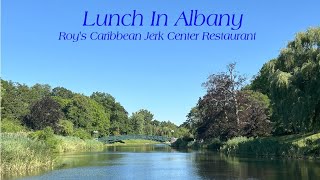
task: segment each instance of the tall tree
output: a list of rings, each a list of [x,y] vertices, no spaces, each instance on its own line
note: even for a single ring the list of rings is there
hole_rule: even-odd
[[[249,98],[249,94],[240,90],[244,85],[246,78],[235,70],[235,63],[227,65],[227,71],[211,75],[206,83],[204,83],[204,87],[207,89],[207,93],[198,101],[198,109],[200,116],[200,121],[197,130],[198,138],[205,139],[216,137],[225,140],[229,138],[242,135],[246,135],[250,136],[256,133],[250,132],[245,131],[246,124],[255,123],[254,131],[260,131],[263,127],[258,125],[263,124],[268,124],[268,116],[264,110],[258,111],[252,108],[261,104],[252,102],[254,100]],[[255,119],[264,122],[262,123],[251,121],[251,119]],[[253,132],[253,127],[249,129]]]
[[[305,32],[297,34],[294,40],[288,43],[287,47],[281,51],[279,57],[265,64],[260,71],[260,72],[253,81],[251,88],[253,89],[267,94],[271,100],[272,110],[273,108],[272,120],[275,124],[275,133],[278,134],[297,133],[302,132],[315,131],[320,129],[320,28],[310,28]]]
[[[88,133],[93,133],[93,131],[98,131],[100,136],[108,135],[109,134],[110,122],[110,115],[106,112],[105,111],[103,107],[95,101],[85,96],[81,95],[75,95],[66,107],[65,109],[66,113],[66,118],[71,121],[74,125],[75,128],[81,128],[85,129]]]
[[[143,114],[136,112],[135,113],[134,112],[130,118],[131,123],[133,127],[134,133],[136,134],[140,134],[140,135],[144,134],[144,118]]]
[[[63,115],[62,111],[61,113],[60,105],[56,102],[51,98],[51,97],[47,96],[40,100],[35,103],[35,104],[31,106],[30,110],[30,114],[26,117],[26,123],[29,127],[33,129],[38,130],[42,129],[48,126],[52,127],[53,129],[57,129],[58,125],[59,119],[61,119]]]
[[[115,98],[109,94],[107,93],[97,92],[95,92],[89,97],[94,100],[104,107],[105,111],[110,114],[110,123],[111,121],[110,133],[116,135],[123,134],[127,134],[130,130],[128,116],[128,114],[124,107],[118,102],[116,102]]]

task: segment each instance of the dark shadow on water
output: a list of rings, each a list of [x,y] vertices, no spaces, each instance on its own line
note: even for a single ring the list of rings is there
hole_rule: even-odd
[[[263,158],[243,157],[227,156],[224,154],[212,152],[203,152],[201,153],[195,153],[194,159],[195,165],[197,168],[197,172],[202,178],[207,179],[215,178],[222,179],[232,179],[236,178],[245,179],[277,179],[281,180],[286,179],[318,179],[320,176],[320,165],[319,161],[292,160],[270,159]]]

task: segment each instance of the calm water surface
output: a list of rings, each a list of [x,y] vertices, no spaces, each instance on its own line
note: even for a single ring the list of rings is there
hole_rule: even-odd
[[[319,161],[287,160],[267,159],[236,157],[230,157],[217,153],[205,151],[196,151],[182,152],[174,150],[165,145],[147,145],[136,147],[132,146],[116,147],[109,147],[103,152],[88,152],[82,153],[64,154],[59,157],[59,162],[63,165],[55,170],[40,173],[34,176],[24,177],[15,179],[81,179],[168,179],[181,179],[185,180],[190,179],[280,179],[320,179],[320,165]]]

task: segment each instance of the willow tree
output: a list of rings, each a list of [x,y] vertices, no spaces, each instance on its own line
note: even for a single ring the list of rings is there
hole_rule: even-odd
[[[320,129],[320,28],[311,28],[305,32],[297,34],[294,40],[288,43],[287,47],[283,49],[277,58],[265,64],[258,75],[253,81],[251,86],[253,90],[257,90],[267,94],[271,100],[273,112],[272,120],[275,122],[276,126],[275,132],[279,134],[288,133],[295,133],[312,131]]]

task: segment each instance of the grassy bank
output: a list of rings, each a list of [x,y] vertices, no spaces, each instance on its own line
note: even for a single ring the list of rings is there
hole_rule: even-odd
[[[55,157],[58,153],[65,152],[80,151],[99,150],[103,150],[104,144],[95,140],[83,140],[79,138],[75,137],[66,137],[54,135],[43,138],[35,138],[29,133],[1,133],[1,144],[0,148],[1,154],[1,163],[0,167],[1,177],[4,177],[12,175],[21,175],[29,173],[43,169],[49,169],[55,166]]]
[[[122,146],[137,145],[155,144],[159,144],[159,142],[150,140],[136,139],[132,140],[123,140],[122,142],[118,142],[111,144],[106,144],[106,146]]]
[[[277,137],[255,138],[250,138],[240,137],[234,138],[228,141],[221,147],[221,151],[230,154],[242,154],[246,155],[267,156],[283,157],[292,158],[320,158],[320,133],[315,134],[309,134],[293,135]]]
[[[62,136],[56,136],[59,142],[57,148],[57,152],[67,152],[86,151],[94,151],[103,150],[104,146],[104,144],[103,143],[96,140],[90,139],[83,140],[77,137],[73,137],[69,136],[66,137]]]
[[[23,133],[17,134],[7,134],[3,133],[1,136],[1,163],[0,167],[1,173],[1,177],[8,174],[24,174],[27,172],[34,171],[41,168],[50,168],[53,164],[54,158],[50,149],[46,143],[39,141],[33,140],[27,137],[27,134]]]
[[[187,141],[180,139],[173,144],[172,143],[172,147],[177,148],[204,148],[213,150],[217,150],[227,154],[248,155],[274,157],[299,158],[320,158],[320,133],[315,134],[301,134],[284,136],[274,137],[254,138],[238,137],[231,139],[226,142],[222,142],[217,139],[212,139],[201,143],[192,141]]]

